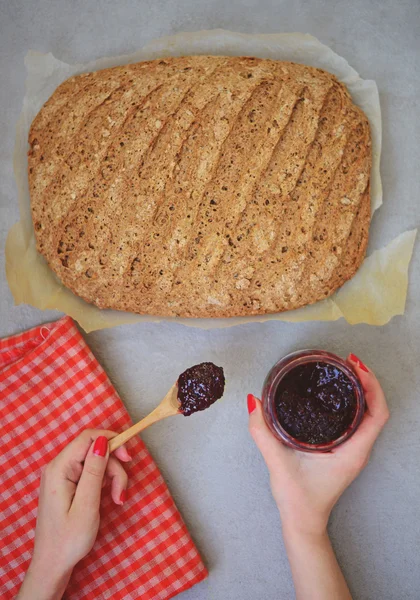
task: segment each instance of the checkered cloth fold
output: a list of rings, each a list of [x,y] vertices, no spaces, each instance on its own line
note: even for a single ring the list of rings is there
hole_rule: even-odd
[[[0,420],[1,426],[0,471],[1,488],[0,501],[0,598],[8,600],[16,595],[31,557],[37,508],[40,471],[65,445],[85,428],[102,428],[120,431],[130,426],[130,419],[119,397],[70,318],[66,317],[54,323],[37,327],[21,334],[0,340]],[[130,452],[134,458],[129,467],[128,499],[123,506],[115,506],[106,490],[103,494],[100,531],[93,550],[75,569],[65,597],[71,600],[114,599],[167,600],[208,576],[206,570],[159,471],[139,437],[130,444]]]

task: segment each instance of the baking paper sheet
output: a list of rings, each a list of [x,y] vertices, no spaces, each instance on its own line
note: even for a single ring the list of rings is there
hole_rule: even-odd
[[[329,321],[343,317],[350,323],[386,324],[393,316],[404,313],[408,281],[407,273],[416,234],[415,230],[400,235],[384,248],[375,252],[367,258],[355,276],[330,298],[304,308],[279,314],[225,319],[167,319],[99,309],[80,299],[60,283],[43,258],[37,253],[31,217],[27,172],[27,138],[30,125],[40,108],[61,82],[73,75],[119,65],[166,56],[175,56],[193,54],[244,55],[300,62],[324,69],[335,74],[339,80],[346,84],[354,100],[365,112],[371,125],[373,145],[373,159],[371,185],[372,214],[382,203],[382,188],[379,168],[381,147],[381,117],[378,90],[374,81],[361,79],[356,71],[342,58],[312,36],[298,33],[261,35],[236,33],[222,30],[180,34],[156,40],[135,54],[102,59],[83,65],[69,65],[58,60],[51,54],[28,52],[25,61],[27,72],[26,92],[21,116],[18,122],[14,158],[14,168],[18,191],[21,220],[10,230],[6,246],[6,275],[16,303],[27,303],[41,309],[56,309],[73,317],[87,332],[103,328],[134,322],[172,320],[186,325],[204,328],[222,327],[251,322],[261,322],[274,319],[293,322],[316,320]]]

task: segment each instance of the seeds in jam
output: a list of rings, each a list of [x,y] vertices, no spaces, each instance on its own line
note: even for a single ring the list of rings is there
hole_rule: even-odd
[[[356,397],[352,382],[344,372],[332,364],[321,362],[310,362],[294,368],[282,378],[276,390],[275,397],[275,408],[278,420],[286,432],[294,438],[305,443],[314,444],[322,444],[334,441],[343,435],[352,423],[356,413]]]
[[[223,368],[217,366],[210,362],[206,362],[194,366],[188,369],[179,376],[178,381],[178,399],[180,403],[180,411],[184,416],[188,416],[195,412],[204,410],[223,396],[225,381]]]

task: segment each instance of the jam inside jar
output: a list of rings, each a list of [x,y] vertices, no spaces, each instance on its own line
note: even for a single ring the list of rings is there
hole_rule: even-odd
[[[364,399],[363,390],[358,378],[345,361],[333,354],[318,350],[305,350],[293,353],[280,360],[270,371],[265,382],[262,395],[264,415],[266,421],[273,433],[282,441],[293,448],[310,452],[320,452],[329,451],[345,441],[354,433],[360,423],[364,413]]]

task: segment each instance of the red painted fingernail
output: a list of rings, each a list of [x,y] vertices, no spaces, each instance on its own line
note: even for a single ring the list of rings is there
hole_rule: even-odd
[[[369,372],[368,368],[367,368],[361,360],[355,355],[351,353],[349,356],[350,360],[355,363],[356,363],[359,368],[365,372]]]
[[[93,449],[93,453],[98,456],[105,457],[107,453],[108,443],[108,439],[104,436],[99,436],[95,441]]]
[[[125,490],[124,489],[121,493],[120,498],[120,502],[123,503],[127,500],[127,491]]]
[[[247,399],[247,405],[249,414],[251,414],[256,408],[256,401],[255,397],[251,394],[248,394]]]

